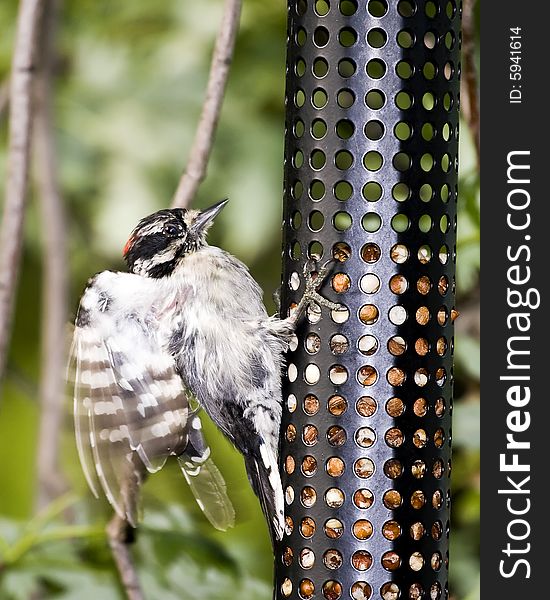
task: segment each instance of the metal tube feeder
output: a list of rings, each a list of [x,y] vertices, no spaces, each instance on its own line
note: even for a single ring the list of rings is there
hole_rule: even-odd
[[[406,0],[335,1],[289,0],[288,9],[282,311],[291,311],[304,289],[303,267],[309,258],[322,263],[333,257],[336,264],[320,293],[343,306],[340,310],[310,307],[287,357],[280,453],[280,466],[285,494],[286,535],[275,547],[275,599],[447,599],[454,312],[461,6],[456,1]]]

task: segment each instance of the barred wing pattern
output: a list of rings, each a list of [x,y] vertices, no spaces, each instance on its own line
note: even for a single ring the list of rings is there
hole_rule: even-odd
[[[172,356],[163,348],[154,309],[154,296],[148,296],[151,290],[148,280],[132,274],[105,272],[95,277],[86,290],[81,301],[74,331],[72,354],[74,381],[74,417],[77,448],[86,479],[96,498],[101,489],[116,512],[133,526],[137,525],[139,488],[147,472],[153,473],[161,469],[170,455],[178,456],[180,465],[201,508],[216,528],[225,529],[234,523],[234,512],[222,477],[209,457],[210,451],[202,436],[199,417],[190,412],[188,395],[176,370]],[[111,296],[107,293],[114,285],[125,292]],[[127,312],[126,306],[132,306],[132,314]],[[132,298],[139,298],[139,303],[131,303]]]

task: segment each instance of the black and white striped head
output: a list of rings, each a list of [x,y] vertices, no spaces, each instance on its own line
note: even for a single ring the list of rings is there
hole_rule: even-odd
[[[198,250],[206,245],[206,234],[214,218],[223,208],[229,200],[225,199],[202,211],[185,209],[164,209],[154,213],[142,219],[135,228],[124,248],[123,255],[131,272],[153,278],[158,278],[170,276],[177,265],[185,256]]]

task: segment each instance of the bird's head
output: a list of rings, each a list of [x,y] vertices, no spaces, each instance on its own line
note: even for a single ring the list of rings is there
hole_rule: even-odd
[[[169,276],[177,265],[185,256],[198,250],[206,245],[206,234],[214,218],[224,207],[228,200],[225,199],[202,211],[187,209],[164,209],[154,213],[142,219],[133,231],[123,250],[123,255],[131,272],[145,276],[155,278]]]

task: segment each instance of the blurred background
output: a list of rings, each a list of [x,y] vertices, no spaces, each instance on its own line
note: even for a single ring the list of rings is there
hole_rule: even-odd
[[[222,0],[187,1],[169,0],[117,2],[106,0],[64,0],[59,12],[54,56],[54,115],[60,189],[65,209],[69,288],[68,321],[73,319],[78,300],[88,278],[97,271],[124,268],[120,252],[137,219],[169,204],[187,156],[204,95],[212,49],[222,10]],[[40,174],[34,169],[25,230],[23,264],[18,290],[13,335],[0,401],[0,596],[2,600],[34,599],[39,588],[44,598],[121,600],[122,596],[103,530],[110,513],[106,502],[93,501],[82,477],[73,441],[69,401],[59,430],[44,429],[40,399],[44,378],[42,336],[48,317],[43,316],[45,252],[48,225],[40,211]],[[286,5],[283,1],[245,0],[236,51],[212,159],[195,205],[200,208],[229,195],[231,203],[216,222],[210,239],[247,263],[265,291],[266,305],[274,313],[271,297],[280,280],[281,216]],[[223,472],[237,512],[237,527],[224,534],[214,531],[201,515],[175,463],[149,480],[144,493],[145,517],[135,548],[140,575],[148,599],[268,600],[271,596],[272,562],[268,533],[257,502],[247,482],[241,458],[212,426],[205,424],[215,461]],[[453,600],[474,600],[479,597],[479,176],[476,149],[467,121],[461,127],[457,286],[456,384],[455,388],[452,527],[450,587]],[[17,0],[1,0],[0,13],[0,181],[4,181],[7,126],[6,84],[8,80],[17,8]],[[60,440],[59,470],[40,482],[36,468],[44,449],[38,441],[49,446]]]

